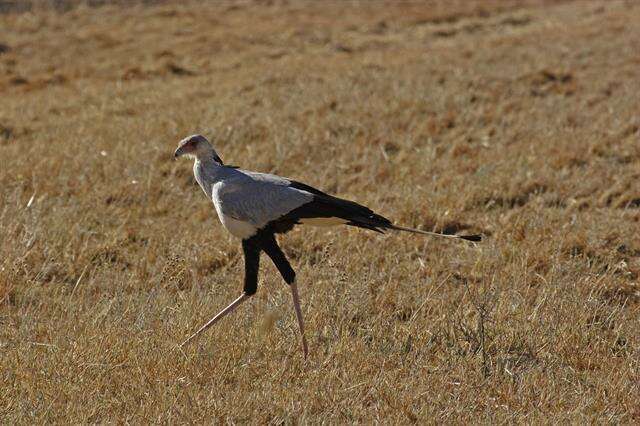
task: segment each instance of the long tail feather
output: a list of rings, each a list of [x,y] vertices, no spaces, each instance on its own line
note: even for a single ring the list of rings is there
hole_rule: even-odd
[[[390,229],[414,233],[451,239],[461,239],[474,242],[478,242],[482,240],[482,236],[478,234],[470,235],[464,235],[444,234],[440,233],[421,230],[400,226],[392,225],[387,227]]]
[[[478,242],[482,240],[481,235],[462,235],[446,234],[393,225],[389,219],[377,214],[368,208],[355,202],[331,196],[325,193],[307,185],[298,182],[292,181],[290,186],[294,188],[309,192],[315,195],[314,200],[294,210],[287,214],[286,218],[297,223],[301,220],[307,218],[328,218],[335,217],[345,220],[347,225],[354,226],[371,230],[381,233],[388,229],[451,239],[460,239],[473,242]]]

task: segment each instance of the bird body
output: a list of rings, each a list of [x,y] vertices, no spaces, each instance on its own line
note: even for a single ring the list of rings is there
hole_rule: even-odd
[[[241,303],[256,292],[260,253],[265,252],[271,259],[287,284],[291,287],[296,314],[300,329],[304,354],[307,355],[307,346],[304,334],[304,327],[295,277],[295,273],[278,244],[274,235],[287,232],[297,225],[304,224],[322,226],[344,224],[383,233],[387,229],[474,241],[479,241],[480,237],[475,235],[467,236],[447,235],[393,225],[390,220],[355,202],[332,196],[303,183],[271,174],[253,172],[225,165],[205,137],[198,135],[193,135],[182,140],[175,154],[176,158],[185,155],[194,158],[194,176],[201,188],[212,202],[223,226],[233,235],[241,239],[245,261],[245,273],[243,294],[191,336],[183,345],[233,310]]]
[[[375,226],[385,226],[391,224],[388,220],[355,203],[329,196],[316,189],[276,175],[249,171],[227,166],[210,158],[196,159],[194,166],[194,173],[196,180],[206,195],[213,203],[222,225],[233,235],[241,239],[249,238],[269,224],[280,219],[295,210],[315,202],[316,213],[309,211],[308,207],[289,217],[291,225],[302,224],[321,226],[328,226],[347,223],[354,221],[353,225],[362,227]]]
[[[252,172],[226,166],[214,161],[196,160],[194,168],[194,174],[198,183],[207,196],[213,203],[222,225],[233,235],[239,238],[244,239],[251,237],[271,222],[281,218],[295,209],[313,201],[315,196],[306,190],[294,188],[290,180],[270,174]],[[300,223],[321,225],[331,223],[340,223],[346,220],[338,218],[303,218]]]

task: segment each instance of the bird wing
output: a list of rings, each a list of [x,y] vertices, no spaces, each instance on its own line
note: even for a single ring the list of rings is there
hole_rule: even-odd
[[[294,223],[304,223],[322,225],[333,225],[344,223],[353,226],[370,229],[379,232],[391,226],[390,220],[355,202],[335,197],[308,185],[300,182],[274,175],[243,171],[257,181],[270,183],[280,187],[285,187],[290,194],[297,193],[304,194],[304,202],[290,210],[279,215],[276,219],[285,219]]]
[[[262,228],[270,222],[280,218],[295,209],[313,200],[313,195],[309,192],[291,187],[291,181],[281,177],[269,174],[250,172],[237,169],[238,173],[227,179],[214,189],[214,200],[217,204],[222,214],[243,222],[247,222],[258,228]]]

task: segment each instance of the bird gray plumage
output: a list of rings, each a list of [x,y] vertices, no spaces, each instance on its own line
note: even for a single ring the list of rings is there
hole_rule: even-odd
[[[212,200],[222,224],[234,235],[243,239],[251,236],[271,222],[285,215],[295,209],[313,200],[314,196],[308,192],[296,189],[290,186],[290,181],[274,175],[250,172],[240,169],[232,168],[196,160],[194,171],[196,179],[206,194]]]
[[[207,140],[202,135],[194,135],[182,140],[175,156],[188,155],[194,157],[194,175],[201,188],[212,202],[224,227],[232,234],[242,239],[250,237],[273,222],[286,218],[288,223],[280,223],[276,230],[285,233],[295,224],[304,223],[319,225],[333,225],[341,223],[380,231],[391,226],[391,221],[356,203],[331,196],[310,186],[276,175],[249,171],[225,165]],[[299,210],[297,216],[285,217],[290,213],[306,205],[306,209]]]

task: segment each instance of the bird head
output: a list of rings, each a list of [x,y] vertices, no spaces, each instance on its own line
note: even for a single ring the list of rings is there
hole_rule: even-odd
[[[193,158],[197,160],[203,160],[212,159],[221,164],[223,163],[207,139],[201,135],[197,134],[186,137],[179,142],[178,147],[175,151],[174,158],[176,159],[182,156],[186,156],[189,158]]]

